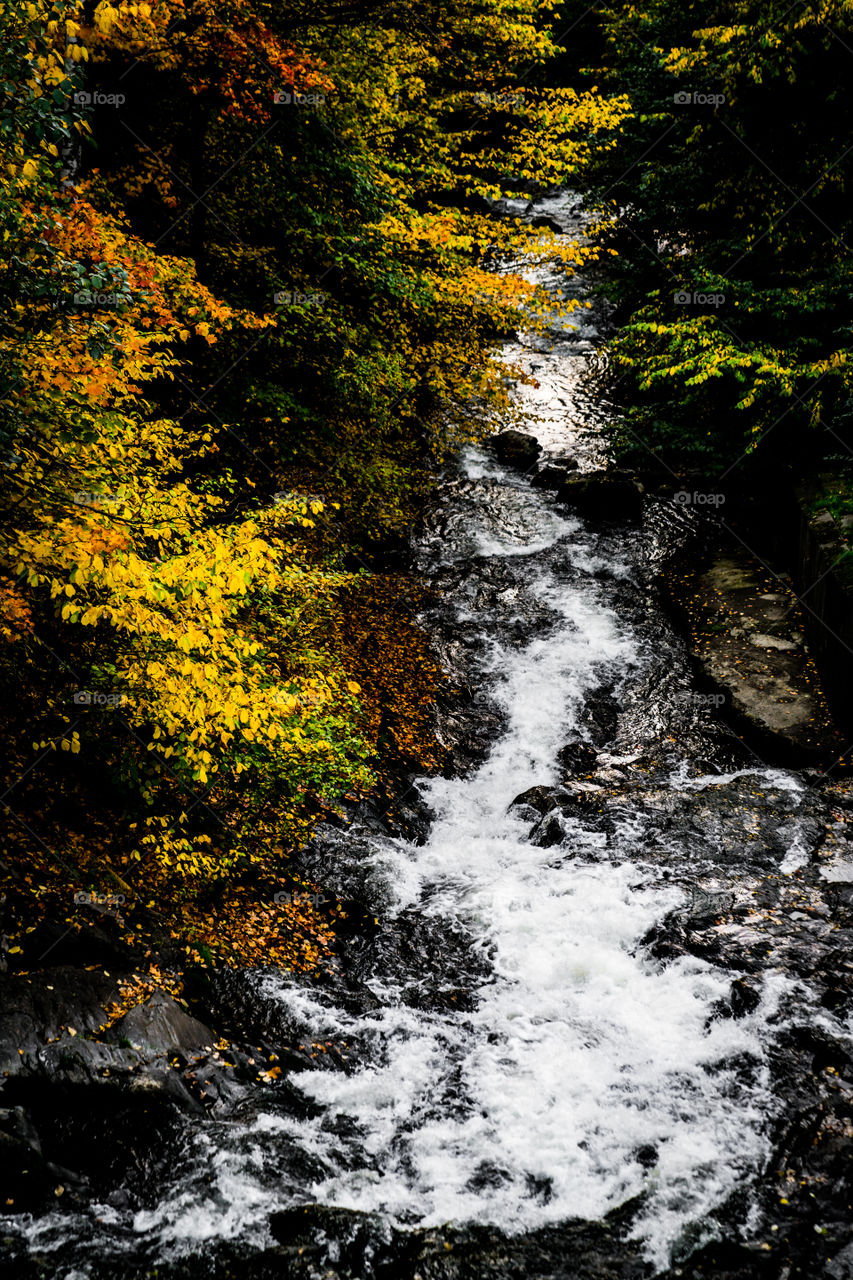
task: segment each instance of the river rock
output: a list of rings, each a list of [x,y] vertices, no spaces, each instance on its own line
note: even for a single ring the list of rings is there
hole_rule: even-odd
[[[119,995],[116,981],[105,973],[61,966],[35,973],[0,977],[0,1073],[15,1074],[21,1067],[23,1059],[62,1037],[69,1026],[76,1033],[96,1031],[108,1020],[107,1007]]]
[[[79,1179],[45,1160],[37,1148],[0,1128],[0,1207],[5,1214],[45,1213],[60,1206],[60,1198],[70,1189],[69,1185],[79,1184]]]
[[[562,234],[563,230],[562,226],[553,218],[549,216],[541,215],[531,219],[530,225],[535,228],[549,229],[558,234]]]
[[[538,488],[557,490],[570,481],[572,472],[576,471],[578,467],[577,461],[573,459],[568,459],[564,461],[553,461],[542,465],[532,479],[531,483]]]
[[[563,810],[555,808],[546,814],[536,826],[530,837],[530,843],[538,847],[549,848],[562,844],[569,834],[566,818],[567,816]]]
[[[553,788],[541,785],[532,787],[515,797],[508,807],[510,810],[523,807],[532,809],[540,815],[543,815],[556,806]]]
[[[16,1107],[0,1110],[0,1211],[11,1214],[46,1212],[57,1207],[61,1196],[81,1189],[81,1180],[69,1171],[52,1164],[45,1159],[37,1132],[24,1108]]]
[[[580,713],[579,719],[592,745],[600,749],[607,747],[611,744],[616,733],[620,712],[620,705],[612,690],[607,688],[599,688],[589,694]]]
[[[594,770],[597,760],[597,751],[586,743],[579,742],[568,744],[559,751],[557,757],[558,763],[568,777],[572,778],[590,773]]]
[[[263,970],[223,968],[208,971],[192,971],[187,984],[189,998],[202,1014],[209,1017],[230,1036],[251,1044],[268,1043],[275,1046],[310,1036],[306,1023],[263,983]],[[283,973],[276,975],[281,984],[296,981]]]
[[[334,1280],[361,1280],[369,1275],[381,1280],[490,1280],[645,1280],[652,1277],[655,1268],[642,1260],[639,1244],[625,1237],[642,1198],[638,1196],[596,1223],[576,1220],[508,1236],[498,1227],[475,1225],[406,1230],[388,1227],[379,1214],[309,1205],[273,1214],[269,1222],[271,1234],[281,1245],[279,1271],[272,1262],[277,1250],[265,1254],[265,1270],[222,1272],[257,1277],[287,1276],[294,1280],[313,1280],[321,1276]]]
[[[522,470],[527,470],[534,466],[543,449],[534,436],[516,430],[510,430],[499,433],[485,442],[489,448],[502,462]]]
[[[184,1011],[168,993],[157,990],[143,1003],[134,1007],[111,1027],[109,1039],[120,1043],[127,1040],[134,1048],[161,1053],[179,1051],[190,1052],[213,1047],[216,1036],[208,1027]]]
[[[601,471],[571,477],[557,489],[558,500],[572,506],[584,517],[596,521],[625,522],[636,523],[640,521],[643,507],[642,490],[632,477]]]

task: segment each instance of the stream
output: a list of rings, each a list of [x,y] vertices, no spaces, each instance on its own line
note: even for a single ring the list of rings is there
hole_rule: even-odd
[[[305,856],[304,872],[377,922],[348,944],[335,977],[315,983],[269,969],[243,974],[237,996],[281,1040],[325,1045],[327,1060],[312,1070],[292,1070],[218,1115],[182,1118],[163,1140],[168,1151],[137,1186],[77,1211],[4,1221],[20,1266],[66,1280],[123,1275],[204,1276],[648,1276],[674,1273],[716,1241],[754,1251],[756,1276],[787,1230],[780,1185],[808,1188],[802,1252],[831,1237],[821,1264],[845,1251],[849,1173],[838,1181],[832,1149],[810,1183],[805,1166],[822,1140],[820,1115],[832,1115],[849,1161],[849,1090],[838,1093],[851,1043],[849,1004],[832,998],[850,932],[844,836],[826,841],[835,819],[819,778],[763,761],[720,722],[695,682],[687,650],[661,602],[658,582],[676,549],[701,536],[701,515],[649,498],[643,524],[587,524],[489,453],[472,448],[448,470],[412,550],[414,569],[435,592],[421,614],[458,696],[441,707],[438,726],[452,749],[446,775],[417,780],[400,804],[413,814],[409,835],[366,808],[348,827],[325,827]],[[508,344],[539,384],[523,390],[546,455],[573,455],[583,471],[599,465],[595,404],[579,384],[596,339],[596,312],[576,311],[547,335]],[[574,231],[577,215],[568,196],[535,205]],[[808,1259],[801,1274],[837,1276]]]

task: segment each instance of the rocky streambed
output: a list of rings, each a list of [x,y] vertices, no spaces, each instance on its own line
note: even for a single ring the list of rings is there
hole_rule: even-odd
[[[449,680],[436,716],[449,759],[444,775],[403,783],[391,807],[365,804],[321,832],[304,856],[303,873],[348,906],[348,927],[331,970],[311,980],[274,969],[200,972],[179,1003],[159,993],[100,1035],[122,957],[4,979],[2,1250],[11,1273],[27,1278],[182,1277],[426,1278],[547,1277],[831,1277],[853,1276],[853,1069],[850,1016],[853,987],[853,794],[828,757],[795,769],[733,732],[708,694],[662,589],[701,516],[642,493],[630,476],[604,482],[578,374],[595,338],[585,315],[530,343],[543,450],[506,440],[492,453],[471,451],[447,472],[412,549],[412,571],[433,589],[422,612]],[[545,211],[557,220],[572,212],[556,198]]]

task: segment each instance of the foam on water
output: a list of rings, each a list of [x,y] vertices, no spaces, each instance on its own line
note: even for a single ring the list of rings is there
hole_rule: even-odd
[[[713,1207],[766,1153],[761,1121],[768,1105],[761,1034],[777,1000],[771,990],[751,1018],[709,1022],[712,1006],[729,992],[730,976],[692,958],[660,968],[637,945],[649,928],[682,900],[678,890],[642,888],[628,829],[622,846],[603,863],[584,858],[598,847],[579,828],[577,848],[538,848],[527,840],[528,826],[506,809],[513,796],[535,784],[554,781],[554,754],[568,735],[584,695],[606,671],[628,668],[634,661],[633,642],[589,588],[569,589],[543,577],[537,591],[565,620],[547,636],[496,656],[496,694],[508,713],[507,730],[479,771],[470,779],[434,779],[426,790],[437,815],[429,842],[420,848],[400,843],[384,855],[403,872],[398,907],[413,905],[465,927],[488,953],[493,976],[480,989],[474,1014],[437,1015],[397,1006],[365,1019],[343,1019],[318,1006],[313,1013],[317,1032],[370,1036],[382,1049],[382,1061],[351,1076],[322,1072],[299,1081],[303,1091],[334,1114],[353,1118],[365,1133],[364,1144],[378,1159],[367,1171],[336,1170],[333,1148],[326,1150],[331,1175],[311,1188],[310,1197],[325,1203],[385,1212],[400,1222],[434,1225],[450,1220],[477,1220],[518,1231],[571,1217],[596,1217],[646,1188],[653,1193],[640,1227],[652,1255],[663,1262],[667,1245],[685,1224]],[[636,1158],[640,1148],[656,1151],[650,1172]],[[309,1122],[319,1143],[328,1119]]]
[[[689,761],[682,761],[672,774],[670,784],[675,788],[682,791],[701,791],[710,788],[724,787],[740,778],[754,777],[766,788],[774,787],[795,796],[802,794],[806,790],[805,785],[796,774],[759,764],[753,767],[741,769],[728,773],[709,774],[691,777]]]
[[[288,1196],[283,1188],[264,1194],[252,1177],[284,1133],[318,1163],[324,1173],[289,1198],[383,1213],[404,1226],[476,1220],[516,1232],[575,1217],[596,1218],[644,1190],[649,1195],[636,1227],[650,1257],[663,1266],[681,1230],[713,1209],[767,1154],[763,1120],[771,1109],[763,1049],[784,982],[766,985],[760,1007],[741,1019],[711,1019],[712,1008],[728,994],[732,976],[692,957],[661,966],[639,944],[651,926],[683,901],[679,889],[645,884],[630,820],[605,852],[602,838],[578,826],[568,847],[542,849],[529,842],[529,825],[506,806],[528,786],[555,781],[555,754],[569,736],[585,696],[606,675],[629,672],[638,660],[634,639],[597,595],[597,584],[563,585],[531,564],[530,590],[554,611],[555,625],[523,648],[494,648],[494,695],[506,710],[507,728],[482,766],[468,779],[432,779],[424,788],[437,816],[425,846],[382,839],[375,855],[397,887],[396,911],[415,908],[461,927],[490,960],[472,1012],[430,1012],[408,1006],[392,988],[374,987],[385,1006],[365,1017],[328,1008],[309,992],[268,979],[269,986],[316,1039],[341,1037],[372,1046],[371,1063],[350,1074],[326,1070],[294,1078],[304,1095],[324,1109],[315,1119],[260,1121],[240,1148],[221,1148],[212,1161],[215,1199],[193,1192],[136,1218],[136,1228],[175,1242],[243,1231]],[[513,555],[537,522],[544,537],[565,539],[577,525],[557,519],[541,496],[527,489],[528,517],[502,550]],[[678,780],[697,791],[751,772]],[[357,1133],[358,1160],[350,1159],[339,1138],[342,1122]]]

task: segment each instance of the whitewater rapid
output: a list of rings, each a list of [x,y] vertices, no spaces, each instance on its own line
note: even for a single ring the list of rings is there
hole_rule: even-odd
[[[485,761],[468,777],[426,779],[420,787],[435,816],[426,844],[375,836],[371,862],[390,893],[386,916],[416,913],[466,936],[485,968],[465,1010],[416,1008],[392,977],[376,972],[370,985],[381,1006],[368,1014],[348,1014],[306,988],[267,975],[263,985],[312,1040],[355,1042],[362,1047],[356,1070],[302,1073],[292,1081],[316,1113],[305,1118],[261,1116],[241,1142],[218,1145],[213,1156],[220,1199],[192,1191],[137,1216],[136,1229],[171,1242],[244,1232],[284,1203],[317,1203],[380,1213],[402,1226],[478,1221],[515,1233],[572,1218],[596,1219],[635,1196],[643,1196],[634,1229],[650,1259],[663,1266],[675,1241],[761,1166],[767,1155],[766,1118],[773,1108],[764,1056],[784,979],[766,979],[756,1010],[736,1020],[713,1017],[735,975],[687,955],[664,965],[640,944],[653,926],[685,902],[684,890],[666,884],[638,851],[641,819],[629,810],[610,838],[568,817],[562,844],[544,848],[532,842],[525,811],[508,807],[528,787],[558,782],[557,753],[564,743],[583,734],[578,719],[589,694],[605,680],[617,688],[642,672],[642,645],[609,604],[587,533],[578,521],[559,515],[551,499],[473,453],[468,459],[467,480],[484,488],[453,555],[511,560],[532,597],[553,619],[545,631],[521,646],[488,634],[488,694],[504,709],[505,727]],[[267,1168],[283,1140],[303,1150],[316,1174],[298,1189],[264,1189],[253,1171]],[[508,502],[495,504],[495,483],[508,489]],[[616,577],[629,571],[620,559],[608,566]],[[461,603],[459,617],[471,622],[470,604]]]
[[[379,1171],[336,1171],[334,1150],[324,1152],[333,1172],[309,1191],[319,1202],[387,1213],[400,1223],[434,1225],[453,1219],[490,1222],[517,1231],[572,1217],[595,1218],[644,1190],[651,1198],[640,1228],[658,1262],[682,1225],[713,1207],[767,1153],[761,1122],[768,1106],[765,1073],[746,1091],[724,1063],[745,1054],[761,1061],[766,1023],[777,1003],[771,989],[748,1019],[711,1021],[712,1009],[728,992],[732,976],[690,957],[664,967],[646,956],[639,940],[684,898],[681,890],[645,887],[644,868],[636,863],[630,820],[601,861],[603,838],[579,827],[561,848],[540,848],[529,841],[529,824],[507,809],[513,798],[531,786],[556,782],[556,753],[573,733],[585,695],[606,676],[624,676],[638,661],[637,644],[587,580],[573,589],[530,567],[530,588],[560,619],[550,632],[520,650],[494,648],[492,694],[507,712],[507,729],[474,777],[428,781],[423,790],[437,817],[424,847],[394,842],[379,854],[397,891],[397,909],[414,907],[468,930],[489,958],[492,977],[478,989],[475,1013],[454,1017],[421,1014],[390,1004],[379,1017],[345,1025],[317,1009],[316,1034],[369,1035],[381,1044],[382,1064],[349,1076],[324,1072],[300,1083],[307,1096],[365,1129],[365,1146],[382,1158]],[[538,494],[528,489],[529,514],[541,517],[525,524],[526,543],[471,531],[480,553],[515,556],[541,546],[542,529],[571,548],[577,522],[559,520]],[[323,1120],[317,1120],[309,1139],[321,1151]],[[588,552],[580,534],[580,562]]]

